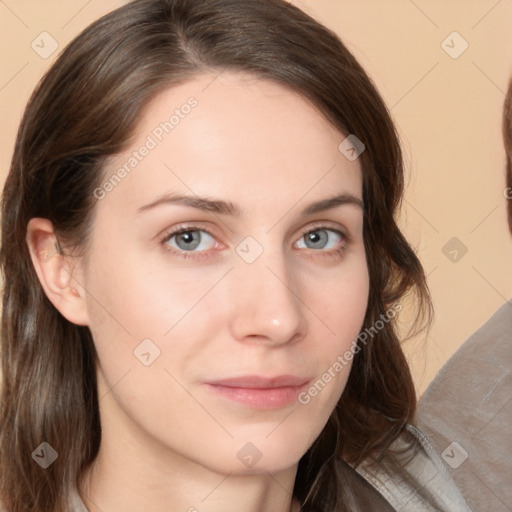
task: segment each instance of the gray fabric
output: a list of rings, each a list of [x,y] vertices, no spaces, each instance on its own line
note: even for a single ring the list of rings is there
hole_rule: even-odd
[[[339,462],[342,469],[343,485],[347,493],[347,500],[345,505],[349,506],[352,512],[367,512],[371,511],[386,512],[395,512],[395,510],[391,505],[374,486],[370,484],[367,480],[344,461],[340,460]]]
[[[506,302],[487,323],[472,335],[442,368],[421,399],[418,417],[418,425],[437,451],[441,454],[447,468],[468,503],[474,512],[512,512],[512,438],[511,434],[512,414],[512,302]]]
[[[391,446],[386,455],[377,465],[365,464],[357,468],[358,472],[382,494],[397,512],[472,512],[447,472],[441,460],[423,434],[414,426],[408,425],[406,430]],[[380,510],[376,507],[368,510]]]

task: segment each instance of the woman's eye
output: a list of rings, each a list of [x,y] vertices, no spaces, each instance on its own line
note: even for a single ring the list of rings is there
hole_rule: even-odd
[[[217,240],[209,233],[203,229],[189,228],[181,228],[172,233],[167,234],[161,243],[168,248],[166,249],[178,256],[194,258],[202,258],[210,256],[209,250],[219,248]],[[322,251],[327,255],[333,255],[339,253],[344,250],[345,235],[341,232],[337,230],[328,228],[317,228],[307,232],[296,242],[295,247],[299,249],[310,249]]]
[[[194,230],[190,229],[190,230],[174,233],[167,237],[165,243],[175,249],[182,251],[197,251],[198,252],[205,251],[214,247],[216,242],[212,235],[203,230],[195,229]]]
[[[297,248],[320,249],[335,249],[343,240],[343,236],[341,232],[331,229],[316,229],[311,231],[310,231],[301,237],[297,243]]]

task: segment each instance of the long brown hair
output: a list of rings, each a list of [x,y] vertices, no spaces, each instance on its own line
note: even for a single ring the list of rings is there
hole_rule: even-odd
[[[98,360],[90,330],[66,321],[46,298],[33,267],[25,238],[28,221],[35,216],[50,219],[64,250],[80,247],[86,254],[96,198],[92,192],[101,184],[104,160],[127,147],[143,109],[157,93],[207,71],[239,71],[281,83],[309,99],[342,134],[355,134],[366,146],[359,158],[363,169],[364,237],[370,280],[370,297],[363,328],[377,331],[360,345],[344,392],[323,432],[300,461],[294,492],[306,511],[349,511],[343,500],[346,491],[336,465],[341,457],[352,466],[387,447],[415,417],[416,397],[411,375],[399,342],[394,318],[381,317],[408,293],[417,294],[419,318],[427,318],[431,307],[422,266],[394,222],[404,189],[402,154],[396,131],[384,103],[364,70],[335,34],[297,8],[283,0],[136,0],[96,21],[71,42],[38,85],[24,113],[3,195],[1,266],[4,278],[2,325],[2,394],[0,406],[0,492],[8,512],[69,512],[81,475],[98,454],[101,438],[95,368]],[[44,471],[30,456],[41,442],[48,442],[60,456]]]
[[[508,221],[509,228],[512,234],[512,76],[509,81],[508,88],[503,109],[503,120],[502,127],[504,144],[506,156],[506,187],[505,196],[508,201],[507,207]]]

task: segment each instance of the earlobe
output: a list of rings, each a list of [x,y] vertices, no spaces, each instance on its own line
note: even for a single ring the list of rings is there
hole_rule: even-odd
[[[60,247],[59,242],[54,232],[52,223],[48,219],[38,218],[33,218],[28,222],[26,240],[29,248],[32,261],[37,275],[47,297],[62,315],[71,322],[78,325],[88,325],[88,321],[85,291],[81,284],[81,279],[77,279],[78,266],[77,259],[65,254]]]

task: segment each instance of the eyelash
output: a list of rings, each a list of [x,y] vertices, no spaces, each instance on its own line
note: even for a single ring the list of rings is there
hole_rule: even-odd
[[[176,255],[185,259],[192,259],[197,260],[209,257],[209,250],[201,251],[178,251],[170,247],[166,243],[174,236],[184,233],[197,231],[206,233],[213,238],[216,238],[209,230],[195,226],[190,226],[184,225],[171,232],[166,233],[160,242],[166,252]],[[328,251],[320,250],[312,250],[314,254],[307,254],[307,257],[315,258],[317,256],[329,258],[339,258],[344,252],[349,239],[346,233],[338,229],[327,226],[319,225],[304,231],[299,238],[300,239],[311,232],[327,230],[335,233],[341,238],[340,247]]]

